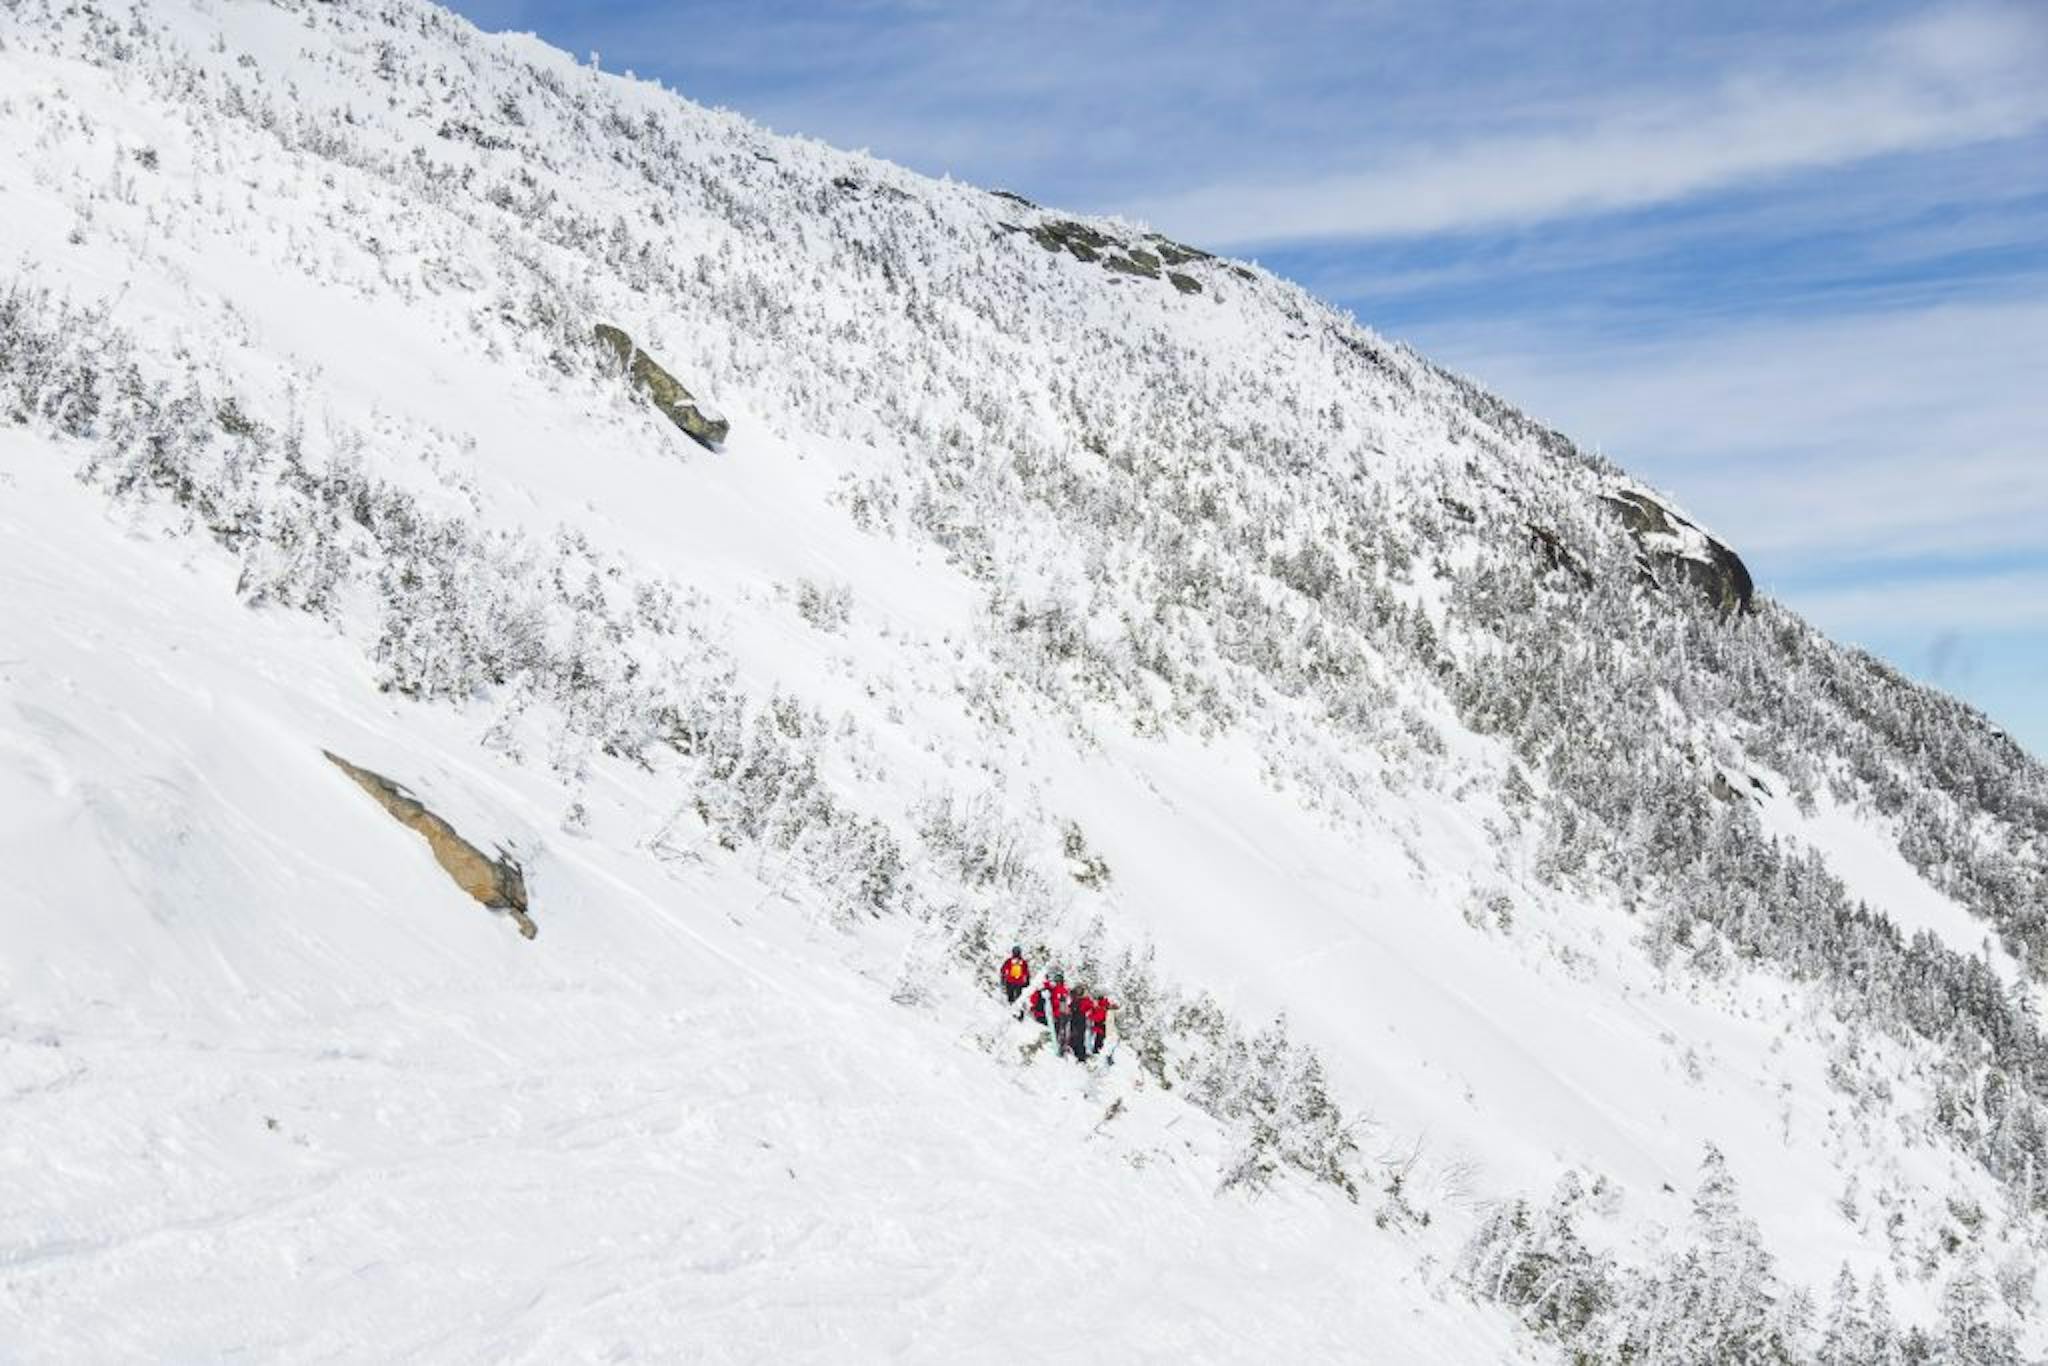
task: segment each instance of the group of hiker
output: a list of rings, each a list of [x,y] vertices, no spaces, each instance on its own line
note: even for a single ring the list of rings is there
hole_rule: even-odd
[[[1026,1013],[1049,1030],[1060,1053],[1081,1062],[1102,1053],[1107,1036],[1110,1014],[1119,1007],[1106,993],[1093,991],[1081,982],[1069,988],[1062,971],[1050,971],[1031,992],[1017,1016],[1021,1020]],[[1008,1003],[1015,1006],[1031,982],[1031,967],[1020,946],[1013,946],[1010,957],[1003,962],[998,975]]]

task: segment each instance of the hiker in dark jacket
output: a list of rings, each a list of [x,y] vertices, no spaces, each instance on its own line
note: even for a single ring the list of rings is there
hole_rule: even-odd
[[[1089,1052],[1090,1014],[1093,1002],[1085,986],[1077,986],[1075,993],[1069,1004],[1068,1014],[1064,1022],[1064,1048],[1078,1061],[1085,1062]]]

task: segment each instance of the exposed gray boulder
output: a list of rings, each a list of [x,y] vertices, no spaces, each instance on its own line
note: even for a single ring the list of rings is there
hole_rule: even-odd
[[[1700,590],[1722,611],[1748,613],[1752,608],[1753,582],[1745,565],[1733,550],[1650,496],[1637,490],[1616,488],[1601,496],[1601,502],[1623,522],[1643,551],[1646,561],[1671,571]]]
[[[1527,528],[1533,546],[1547,570],[1567,575],[1582,588],[1590,589],[1594,582],[1593,575],[1579,556],[1574,553],[1554,531],[1534,523],[1528,523]]]
[[[688,436],[709,449],[716,449],[729,433],[729,421],[698,400],[669,372],[636,345],[625,331],[609,324],[598,324],[594,331],[596,341],[616,360],[619,369],[625,373],[636,389]]]
[[[1103,262],[1105,268],[1115,272],[1152,279],[1161,278],[1156,258],[1143,253],[1129,255],[1115,254],[1108,255]]]
[[[1168,266],[1178,266],[1199,261],[1203,262],[1215,260],[1213,254],[1179,243],[1155,233],[1145,235],[1150,247]]]
[[[1002,233],[1023,232],[1047,251],[1067,253],[1083,263],[1096,265],[1114,274],[1153,280],[1166,279],[1181,294],[1201,294],[1202,282],[1184,271],[1166,271],[1164,267],[1215,262],[1210,254],[1177,244],[1156,234],[1147,234],[1141,244],[1124,241],[1092,226],[1074,220],[1046,219],[1026,228],[1009,222],[999,225]]]
[[[1065,250],[1081,261],[1091,263],[1100,260],[1104,252],[1122,245],[1103,233],[1084,224],[1068,220],[1049,220],[1035,225],[1028,230],[1031,237],[1048,251]]]

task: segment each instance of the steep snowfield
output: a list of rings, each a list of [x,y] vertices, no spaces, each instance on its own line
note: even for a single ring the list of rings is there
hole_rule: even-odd
[[[1199,294],[1041,248],[1011,202],[758,130],[410,3],[379,7],[193,0],[105,20],[26,3],[0,11],[0,288],[47,292],[175,406],[189,384],[226,511],[137,459],[103,460],[109,421],[39,412],[0,430],[0,821],[0,1358],[1021,1359],[1056,1341],[1138,1359],[1501,1360],[1550,1353],[1456,1274],[1461,1249],[1493,1200],[1546,1193],[1569,1170],[1599,1185],[1585,1237],[1626,1262],[1679,1247],[1705,1144],[1721,1149],[1786,1283],[1821,1294],[1840,1266],[1884,1280],[1903,1319],[1933,1324],[1953,1259],[2030,1269],[2041,1224],[1935,1128],[1930,1051],[1843,1020],[1818,985],[1755,965],[1697,975],[1653,952],[1643,907],[1545,871],[1545,831],[1510,792],[1543,772],[1461,719],[1431,667],[1328,643],[1348,608],[1318,598],[1287,632],[1357,695],[1341,719],[1226,616],[1256,593],[1171,582],[1133,546],[1092,546],[1017,471],[1088,492],[1147,460],[1198,473],[1162,492],[1227,528],[1186,557],[1205,572],[1225,547],[1309,583],[1321,543],[1400,563],[1373,601],[1426,630],[1488,553],[1461,526],[1552,519],[1605,566],[1635,552],[1573,501],[1605,477],[1279,282],[1205,257],[1183,263]],[[1289,1169],[1256,1191],[1230,1181],[1256,1129],[1202,1104],[1182,1028],[1162,1072],[1054,1061],[981,990],[995,960],[963,958],[957,926],[973,915],[1070,960],[1150,946],[1165,985],[1209,992],[1247,1034],[1281,1013],[1359,1129],[1359,1200]],[[617,675],[589,714],[521,675],[483,683],[397,629],[431,614],[360,506],[318,544],[280,533],[325,488],[357,475],[406,498],[507,589],[552,592],[532,629]],[[690,744],[644,734],[637,688],[747,698],[753,720],[812,748],[823,792],[903,850],[902,894],[879,916],[847,910],[856,871],[796,837],[735,836]],[[1764,828],[1816,850],[1854,898],[1974,956],[1992,928],[1913,871],[1886,819],[1828,796],[1760,803]],[[323,747],[405,782],[470,837],[519,849],[541,933],[530,945],[450,886],[426,850],[320,758]],[[616,322],[733,420],[724,450],[699,450],[577,349],[596,320]],[[237,485],[246,424],[317,471]],[[1357,532],[1380,515],[1422,529],[1420,554]],[[946,820],[997,852],[986,877],[961,863]],[[1107,880],[1069,876],[1063,829],[1108,865]]]
[[[709,1360],[1023,1359],[1040,1339],[1013,1326],[1048,1315],[1101,1350],[1139,1359],[1209,1355],[1256,1323],[1260,1342],[1303,1355],[1347,1356],[1368,1339],[1399,1359],[1478,1359],[1507,1353],[1504,1325],[1445,1311],[1400,1241],[1383,1237],[1343,1199],[1291,1187],[1255,1204],[1213,1196],[1219,1137],[1203,1117],[1161,1095],[1131,1092],[1134,1067],[1086,1078],[1070,1064],[1021,1068],[963,1043],[962,1027],[995,1030],[1002,1017],[938,979],[940,1007],[910,1012],[890,1002],[891,926],[856,935],[819,927],[741,865],[666,871],[631,846],[648,798],[627,778],[591,794],[593,838],[551,841],[540,876],[544,938],[531,947],[449,887],[425,850],[319,759],[321,744],[406,774],[465,825],[531,843],[559,799],[540,775],[481,754],[456,716],[378,699],[351,648],[303,620],[237,606],[220,556],[115,522],[36,437],[0,432],[4,739],[0,755],[0,854],[12,871],[7,952],[1,960],[0,1341],[13,1360],[226,1355],[558,1361],[635,1353]]]
[[[1953,899],[1930,886],[1901,855],[1896,840],[1882,821],[1846,808],[1831,799],[1822,799],[1811,813],[1801,813],[1791,802],[1774,796],[1762,803],[1766,824],[1777,833],[1817,851],[1844,880],[1850,894],[1883,911],[1905,935],[1928,932],[1959,954],[1987,958],[1999,976],[2010,984],[2018,971],[2010,955],[2002,951],[1981,921]]]

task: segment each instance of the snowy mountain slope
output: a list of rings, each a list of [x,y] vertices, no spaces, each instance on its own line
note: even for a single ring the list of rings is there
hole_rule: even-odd
[[[1690,1360],[1642,1326],[1741,1321],[1726,1304],[1675,1303],[1679,1281],[1778,1298],[1754,1341],[1821,1349],[1785,1288],[1823,1289],[1843,1263],[1956,1353],[1993,1353],[2001,1325],[2031,1332],[2047,1068],[2029,1018],[2042,956],[2043,777],[1975,717],[1829,646],[1774,606],[1726,618],[1600,505],[1617,476],[1527,420],[1256,271],[755,129],[418,5],[163,5],[116,13],[16,3],[0,28],[0,192],[14,265],[4,316],[10,585],[8,862],[34,866],[27,934],[3,959],[16,1113],[75,1178],[51,1184],[18,1147],[7,1291],[25,1356],[84,1340],[114,1351],[573,1355],[679,1345],[730,1357],[855,1348],[947,1359],[1035,1285],[1012,1245],[1031,1221],[1082,1228],[1077,1317],[1090,1336],[1215,1350],[1214,1326],[1257,1312],[1275,1350],[1383,1343],[1391,1359],[1481,1359],[1510,1351],[1504,1310],[1578,1350]],[[1044,1055],[1022,1065],[980,988],[1013,935],[1113,981],[1138,1068],[1084,1083]],[[530,947],[450,892],[427,857],[318,760],[323,745],[411,783],[467,831],[518,843],[542,932]],[[1608,1306],[1576,1322],[1518,1286],[1553,1225],[1501,1234],[1492,1200],[1549,1190],[1568,1169],[1594,1194],[1564,1204],[1589,1260],[1551,1256]],[[723,451],[703,453],[637,400],[588,339],[615,322],[734,421]],[[288,1249],[259,1314],[231,1323],[182,1293],[180,1267],[267,1239]],[[1706,1143],[1722,1151],[1778,1274],[1747,1262],[1737,1216],[1686,1212]],[[742,1131],[787,1125],[832,1192],[785,1199]],[[280,1175],[244,1112],[304,1092],[312,1158]],[[125,1329],[94,1316],[129,1293],[162,1299],[161,1317]],[[796,1307],[811,1328],[771,1341],[744,1316]],[[1114,1094],[1129,1101],[1109,1158],[1088,1138]],[[917,1305],[922,1328],[890,1337],[894,1300]],[[1853,902],[1936,938],[1905,944]],[[369,1266],[336,1304],[303,1296]],[[197,1152],[206,1175],[150,1191]]]
[[[1413,1357],[1502,1353],[1503,1327],[1430,1310],[1401,1244],[1363,1237],[1348,1203],[1296,1190],[1256,1205],[1211,1199],[1219,1137],[1181,1104],[1061,1069],[1008,1064],[888,1000],[891,933],[847,937],[790,912],[744,867],[668,869],[596,837],[551,847],[546,951],[537,952],[447,888],[427,858],[305,747],[308,734],[398,766],[490,828],[530,840],[556,801],[544,776],[489,762],[458,717],[378,698],[352,649],[307,622],[237,607],[221,556],[117,525],[33,438],[6,433],[7,751],[0,767],[13,893],[5,983],[5,1354],[25,1360],[219,1355],[557,1360],[679,1349],[701,1360],[979,1356],[1018,1304],[1054,1305],[1109,1350],[1198,1353],[1263,1303],[1277,1332],[1306,1351],[1337,1353],[1365,1312]],[[626,778],[590,794],[593,830],[636,827],[649,795]],[[1028,1235],[1065,1229],[1057,1259]],[[1338,1275],[1319,1262],[1331,1246],[1349,1246]],[[953,1000],[958,1015],[988,1024],[986,1007]]]

